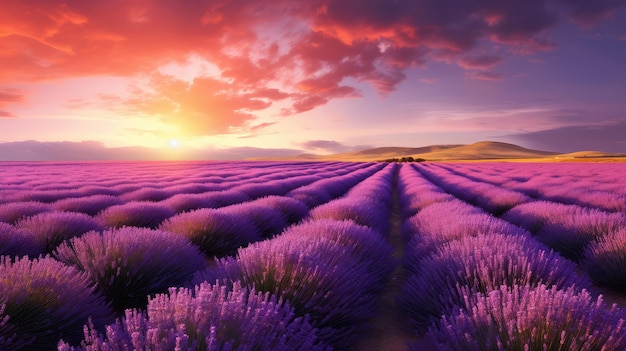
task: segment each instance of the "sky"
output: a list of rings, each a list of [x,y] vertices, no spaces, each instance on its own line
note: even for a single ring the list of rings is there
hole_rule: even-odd
[[[487,140],[507,142],[535,149],[562,152],[589,150],[626,153],[626,0],[186,0],[0,0],[0,160],[38,160],[72,158],[100,159],[133,158],[179,159],[190,158],[229,159],[310,153],[327,154],[386,146],[417,147],[440,144],[467,144]]]

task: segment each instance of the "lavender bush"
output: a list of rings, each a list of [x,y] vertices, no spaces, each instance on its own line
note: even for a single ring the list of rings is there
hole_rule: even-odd
[[[172,217],[165,221],[160,227],[160,229],[178,234],[187,238],[201,250],[207,257],[222,256],[234,253],[239,247],[244,246],[252,242],[262,240],[263,238],[252,220],[248,218],[237,217],[214,209],[201,209],[195,211],[182,213]]]
[[[329,221],[313,221],[302,225],[291,227],[283,234],[272,239],[253,244],[237,252],[237,257],[219,260],[215,268],[198,274],[194,279],[195,283],[221,281],[230,284],[238,281],[257,290],[272,293],[288,301],[298,316],[310,315],[312,325],[319,329],[318,335],[326,343],[341,350],[349,346],[355,336],[355,327],[371,317],[375,309],[376,300],[375,295],[383,285],[387,275],[393,268],[390,247],[385,248],[384,241],[380,234],[348,221],[343,222]],[[352,231],[357,232],[350,238],[346,238],[344,242],[338,238]],[[379,245],[372,245],[377,239]],[[382,246],[384,253],[378,252]],[[358,242],[357,236],[364,240]],[[303,225],[305,230],[298,230]],[[317,234],[328,233],[326,236]]]
[[[15,224],[19,220],[23,218],[31,216],[39,213],[52,211],[53,207],[49,204],[46,204],[41,202],[29,201],[24,202],[13,202],[2,204],[0,204],[0,222],[3,222],[11,224]]]
[[[302,202],[293,198],[285,196],[268,196],[256,200],[255,203],[259,205],[274,208],[281,212],[287,223],[292,224],[299,222],[309,214],[309,208]]]
[[[389,218],[389,212],[388,207],[376,203],[372,201],[354,196],[355,197],[346,197],[334,200],[314,208],[310,213],[310,218],[316,220],[322,219],[345,220],[351,220],[358,224],[369,227],[381,233],[386,233],[388,228]]]
[[[162,189],[149,187],[146,187],[122,194],[120,197],[124,202],[137,201],[150,201],[154,202],[163,200],[173,195],[173,193]]]
[[[93,230],[103,230],[102,226],[95,220],[91,217],[83,213],[65,212],[45,212],[20,220],[16,225],[16,227],[27,230],[34,234],[35,238],[43,247],[44,253],[50,253],[60,244],[65,240],[72,238]]]
[[[624,228],[604,236],[595,241],[591,242],[584,252],[583,266],[591,278],[593,280],[599,284],[609,286],[621,290],[626,289],[626,226]]]
[[[463,306],[463,296],[458,287],[467,288],[474,292],[485,293],[500,286],[528,285],[535,286],[542,284],[563,288],[574,286],[578,289],[587,288],[591,285],[587,278],[579,276],[575,264],[550,251],[529,237],[494,234],[486,234],[447,243],[439,248],[435,253],[405,266],[411,275],[407,278],[401,295],[398,301],[418,330],[424,331],[433,318],[449,312],[456,306]]]
[[[116,196],[106,195],[93,195],[76,198],[70,198],[59,200],[52,204],[53,208],[57,210],[73,212],[80,212],[91,216],[95,216],[99,212],[108,207],[124,203],[125,202]]]
[[[580,260],[586,247],[589,243],[602,237],[614,233],[622,228],[626,227],[626,215],[619,213],[607,213],[603,211],[577,208],[577,211],[570,216],[556,218],[552,218],[537,234],[538,239],[559,252],[566,257],[576,261]]]
[[[559,290],[556,286],[551,288],[541,285],[536,287],[532,286],[504,286],[485,294],[466,294],[466,305],[471,306],[468,310],[460,309],[450,316],[444,316],[438,324],[430,329],[429,333],[439,344],[440,350],[452,351],[505,350],[509,351],[544,350],[566,351],[617,350],[626,350],[626,330],[624,326],[624,313],[615,307],[607,308],[600,297],[595,301],[587,291],[579,292],[573,289]]]
[[[152,228],[156,228],[166,219],[174,215],[176,213],[168,207],[160,204],[149,202],[137,202],[133,201],[124,204],[111,206],[100,212],[96,217],[104,226],[112,228],[119,228],[125,226],[130,226]]]
[[[86,272],[91,279],[112,303],[116,310],[121,311],[127,308],[145,307],[148,295],[166,292],[168,287],[182,285],[192,277],[194,272],[205,267],[205,261],[201,252],[185,238],[172,233],[144,228],[126,227],[119,229],[106,231],[103,233],[91,232],[60,245],[53,254],[57,259]]]
[[[263,238],[268,238],[280,233],[288,224],[282,213],[277,209],[260,204],[255,201],[250,201],[245,203],[228,206],[221,208],[220,212],[234,217],[243,218],[247,218],[251,220]]]
[[[154,351],[187,350],[231,351],[240,350],[277,350],[281,351],[304,350],[319,351],[331,349],[317,340],[316,331],[309,323],[306,317],[300,318],[295,316],[289,305],[268,294],[259,293],[243,288],[236,282],[230,291],[223,286],[204,283],[191,289],[170,289],[169,295],[161,294],[149,300],[147,313],[131,310],[126,310],[126,317],[107,327],[106,336],[99,335],[93,328],[85,328],[85,337],[79,348],[73,348],[67,343],[60,343],[58,351],[97,350],[150,350]]]
[[[81,328],[90,316],[97,327],[101,327],[113,318],[112,312],[102,296],[92,287],[87,275],[49,257],[45,257],[32,260],[25,257],[13,259],[2,255],[0,259],[0,307],[0,334],[0,350],[52,350],[60,338],[77,342],[81,339]]]
[[[0,222],[0,256],[4,255],[9,256],[22,256],[27,255],[34,257],[42,253],[44,249],[41,243],[35,238],[34,234],[26,230],[16,228],[6,223]]]

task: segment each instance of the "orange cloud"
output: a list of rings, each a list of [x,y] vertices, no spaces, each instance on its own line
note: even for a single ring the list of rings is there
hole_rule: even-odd
[[[24,95],[21,92],[14,89],[0,89],[0,117],[15,117],[15,115],[8,111],[3,110],[4,107],[9,104],[23,102],[25,99]]]
[[[424,65],[431,60],[455,63],[469,70],[490,69],[506,58],[499,56],[474,56],[478,44],[506,46],[509,54],[528,54],[556,48],[548,33],[565,14],[582,25],[589,25],[608,16],[624,5],[622,0],[600,0],[591,2],[582,0],[477,1],[403,0],[313,0],[304,2],[283,0],[254,1],[250,0],[149,0],[133,1],[123,0],[89,1],[19,0],[5,3],[0,14],[0,83],[4,86],[93,76],[140,77],[151,76],[165,65],[197,57],[217,67],[218,73],[210,77],[198,77],[191,83],[172,77],[156,77],[129,97],[117,97],[115,106],[157,116],[167,122],[177,124],[190,133],[227,133],[234,128],[244,128],[254,123],[256,113],[279,101],[288,103],[285,114],[301,113],[323,105],[334,99],[356,97],[359,93],[354,82],[370,84],[383,96],[392,93],[406,77],[406,70]],[[501,79],[493,73],[482,71],[467,74],[476,79]],[[0,107],[13,102],[0,100]],[[5,110],[1,115],[12,115]]]

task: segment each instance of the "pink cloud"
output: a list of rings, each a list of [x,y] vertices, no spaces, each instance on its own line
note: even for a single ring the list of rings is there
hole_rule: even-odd
[[[461,58],[457,63],[460,67],[467,69],[489,69],[494,67],[501,63],[504,60],[503,57],[496,55],[491,55],[469,56],[469,55]]]
[[[0,17],[0,84],[48,81],[90,76],[111,76],[128,77],[151,76],[165,65],[195,56],[218,67],[219,75],[198,78],[190,84],[172,77],[152,79],[150,86],[134,91],[131,97],[116,97],[116,106],[160,116],[164,121],[180,123],[190,133],[227,133],[234,128],[244,128],[253,125],[257,113],[279,100],[288,105],[284,114],[296,114],[314,109],[333,100],[360,96],[354,82],[370,84],[383,96],[391,94],[406,77],[406,70],[423,66],[431,60],[455,63],[468,70],[482,70],[468,73],[470,78],[494,80],[503,78],[487,71],[505,60],[503,56],[490,55],[474,56],[478,43],[495,44],[508,48],[508,54],[530,54],[555,48],[556,44],[548,34],[564,14],[581,25],[590,25],[607,17],[624,5],[624,0],[530,0],[526,1],[396,0],[315,0],[304,2],[281,0],[256,1],[248,0],[189,1],[161,0],[130,1],[122,0],[94,1],[72,0],[63,1],[23,0],[4,4]],[[0,98],[0,109],[9,102]],[[71,104],[80,107],[80,100]]]
[[[20,103],[25,101],[25,97],[23,93],[17,90],[8,88],[10,89],[0,89],[0,109],[4,108],[7,105],[16,103]],[[6,118],[17,117],[13,113],[4,110],[0,110],[0,118]]]

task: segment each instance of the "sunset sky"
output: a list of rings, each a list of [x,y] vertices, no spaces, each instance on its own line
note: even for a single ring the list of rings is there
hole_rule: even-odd
[[[593,150],[626,153],[626,0],[185,0],[0,0],[0,159],[57,158],[77,152],[96,159],[110,151],[134,154],[160,149],[164,158],[232,158],[342,152],[377,146],[423,146],[437,144],[466,144],[484,140],[509,142],[532,148],[562,152]]]

